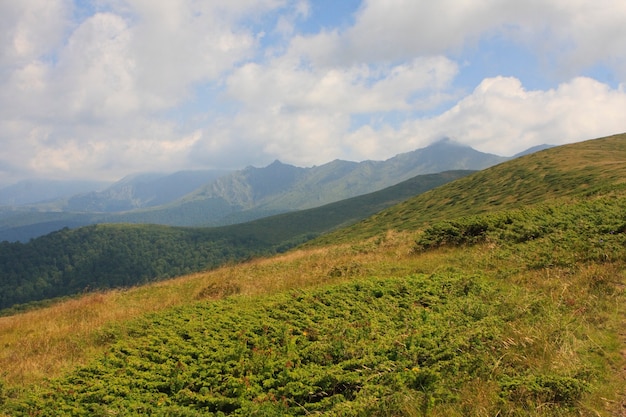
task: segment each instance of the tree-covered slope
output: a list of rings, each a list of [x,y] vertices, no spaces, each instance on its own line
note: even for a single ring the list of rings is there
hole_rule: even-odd
[[[211,228],[187,228],[152,225],[106,224],[87,226],[73,230],[64,229],[25,243],[0,242],[0,309],[17,304],[74,294],[89,290],[130,286],[211,268],[228,263],[283,251],[332,229],[358,221],[378,211],[437,186],[469,174],[472,171],[452,171],[439,174],[419,176],[387,189],[317,208],[275,216],[227,227]]]

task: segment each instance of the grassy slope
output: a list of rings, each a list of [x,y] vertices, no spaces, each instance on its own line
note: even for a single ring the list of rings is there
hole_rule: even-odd
[[[626,134],[620,134],[598,140],[592,140],[561,147],[553,148],[515,159],[430,191],[379,213],[353,226],[322,237],[316,243],[323,244],[371,237],[385,229],[414,230],[429,222],[436,220],[523,206],[556,199],[590,195],[612,189],[623,191],[626,187]]]
[[[437,202],[435,191],[428,200],[440,208],[430,218],[418,210],[405,219],[409,204],[376,220],[425,231],[385,232],[386,226],[366,221],[367,232],[342,236],[344,244],[309,249],[122,292],[94,294],[46,309],[0,319],[0,368],[4,370],[4,389],[0,388],[0,403],[10,415],[40,411],[43,415],[110,414],[205,415],[209,411],[248,415],[277,415],[321,412],[331,415],[617,415],[624,390],[623,332],[626,273],[626,202],[621,186],[624,136],[604,140],[561,148],[568,155],[543,153],[516,168],[538,174],[516,191],[492,193],[502,204],[524,208],[507,212],[477,205],[490,198],[466,193],[462,198],[476,203],[464,211],[457,205]],[[474,183],[477,189],[493,189],[508,172],[503,165],[497,173]],[[563,192],[534,166],[542,163],[566,182],[567,190]],[[561,163],[585,161],[585,180]],[[569,197],[568,201],[545,202],[541,197]],[[439,198],[451,195],[450,187],[443,187]],[[49,384],[42,376],[62,377]],[[524,197],[539,205],[525,207]],[[597,156],[610,147],[606,160]],[[466,217],[487,210],[494,213]],[[599,188],[609,196],[598,197]],[[366,241],[360,235],[375,236]]]

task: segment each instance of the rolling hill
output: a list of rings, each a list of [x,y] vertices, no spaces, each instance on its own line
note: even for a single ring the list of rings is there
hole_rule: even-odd
[[[419,176],[383,190],[315,208],[260,219],[252,222],[216,228],[187,228],[153,225],[107,224],[87,226],[73,230],[66,228],[26,243],[0,242],[0,309],[17,304],[70,295],[89,290],[130,286],[211,268],[228,263],[283,251],[329,230],[353,223],[394,204],[433,188],[471,173],[473,171],[451,171],[442,173]]]
[[[46,308],[0,319],[0,413],[13,416],[116,415],[199,415],[460,416],[620,416],[626,407],[626,190],[626,134],[546,150],[464,177],[384,210],[375,216],[317,239],[312,245],[275,256],[133,289],[91,294]]]

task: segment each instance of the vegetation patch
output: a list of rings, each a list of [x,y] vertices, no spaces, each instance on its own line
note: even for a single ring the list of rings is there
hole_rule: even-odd
[[[527,243],[532,245],[523,247],[523,252],[532,253],[535,260],[529,260],[529,266],[534,267],[559,266],[570,265],[582,260],[604,262],[617,260],[626,242],[626,198],[605,197],[563,204],[546,204],[515,210],[502,211],[484,215],[463,217],[457,219],[437,222],[426,228],[418,237],[415,248],[417,252],[444,246],[469,245],[488,242],[513,248],[517,244]]]
[[[478,380],[493,384],[494,410],[516,406],[571,407],[595,380],[594,372],[583,372],[584,366],[570,367],[545,375],[505,359],[511,350],[509,330],[522,318],[529,319],[523,305],[515,306],[515,293],[504,291],[495,283],[479,275],[469,276],[452,270],[432,275],[421,274],[387,279],[367,278],[313,290],[295,290],[264,298],[231,297],[217,302],[199,302],[140,320],[130,330],[131,338],[118,341],[102,358],[64,378],[53,380],[45,391],[33,393],[19,401],[5,400],[5,409],[12,415],[280,415],[307,415],[315,412],[330,415],[393,415],[405,410],[407,397],[416,415],[428,415],[439,407],[460,402],[464,386]]]

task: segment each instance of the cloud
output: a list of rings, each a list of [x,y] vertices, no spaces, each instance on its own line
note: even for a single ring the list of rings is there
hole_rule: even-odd
[[[365,0],[355,17],[355,24],[343,32],[335,30],[295,39],[292,48],[318,65],[344,65],[359,62],[393,62],[423,55],[458,54],[466,47],[476,46],[480,40],[497,37],[508,40],[513,45],[522,45],[535,51],[547,65],[557,65],[557,72],[565,79],[600,62],[618,72],[621,82],[626,81],[626,62],[623,52],[626,48],[626,29],[623,24],[626,19],[626,3],[613,0],[601,0],[594,2],[583,0],[570,1],[560,0],[532,0],[520,2],[493,0],[442,0],[437,2],[408,0]]]
[[[409,114],[418,110],[429,109],[450,98],[448,94],[442,94],[456,74],[458,69],[455,63],[444,57],[417,58],[409,62],[397,65],[355,65],[347,67],[317,68],[299,64],[286,57],[281,57],[263,65],[254,62],[241,66],[227,79],[225,95],[228,99],[237,103],[238,113],[219,127],[208,128],[203,136],[206,145],[199,145],[194,154],[208,159],[220,149],[214,138],[221,138],[220,142],[233,143],[243,149],[254,149],[268,160],[279,158],[292,163],[301,164],[323,163],[340,155],[344,157],[358,156],[340,140],[350,130],[354,117],[372,118],[376,114],[398,113]]]
[[[378,160],[426,146],[443,137],[450,137],[483,151],[508,156],[539,144],[563,144],[626,131],[626,122],[622,114],[626,106],[626,92],[623,87],[613,88],[590,78],[578,77],[549,90],[527,90],[520,80],[512,77],[497,77],[485,79],[474,91],[464,97],[446,111],[426,117],[402,117],[400,122],[390,121],[378,111],[362,125],[355,127],[351,120],[362,108],[358,101],[344,107],[336,97],[343,97],[344,91],[355,87],[350,83],[327,90],[334,92],[325,99],[308,100],[307,91],[321,91],[312,83],[302,89],[296,104],[287,105],[275,79],[259,77],[250,78],[260,80],[258,87],[275,88],[274,94],[255,92],[249,98],[249,107],[219,125],[205,131],[202,138],[198,140],[194,154],[199,159],[210,160],[218,155],[226,155],[229,160],[243,162],[255,154],[263,156],[262,164],[279,157],[285,162],[308,166],[327,162],[339,156],[354,160],[374,159]],[[402,109],[407,103],[395,97],[385,109]],[[325,76],[321,75],[315,81],[323,82]],[[254,100],[257,95],[263,99],[260,103]],[[245,88],[241,91],[252,92],[253,88]]]
[[[502,154],[520,151],[537,144],[562,144],[626,131],[626,123],[622,115],[626,105],[626,92],[623,88],[615,89],[589,78],[578,77],[553,89],[545,91],[526,91],[520,81],[512,78],[499,77],[483,81],[476,89],[472,95],[462,100],[452,109],[432,121],[431,125],[442,132],[449,125],[454,127],[450,135],[463,138],[464,142],[484,150]]]
[[[626,31],[619,22],[626,19],[626,6],[618,2],[604,0],[600,3],[551,1],[503,2],[497,0],[428,2],[407,0],[379,1],[365,1],[355,16],[355,25],[345,30],[331,29],[309,36],[294,36],[286,51],[264,63],[250,63],[235,71],[227,81],[229,98],[241,102],[243,107],[234,121],[234,125],[255,126],[242,135],[241,128],[234,138],[261,137],[265,152],[274,152],[295,163],[318,163],[332,154],[355,159],[387,157],[425,145],[442,136],[450,136],[486,151],[508,155],[545,142],[558,144],[626,130],[626,125],[619,116],[624,110],[624,92],[593,80],[571,76],[599,62],[611,66],[619,75]],[[536,51],[540,59],[563,81],[556,89],[527,91],[519,79],[504,77],[485,79],[475,90],[442,114],[428,117],[416,116],[417,111],[431,110],[459,96],[451,85],[461,69],[448,56],[491,37],[504,38],[512,47],[516,45]],[[351,121],[360,114],[372,117],[356,128]],[[595,43],[603,45],[595,50],[590,46]],[[223,131],[222,137],[231,137]]]
[[[113,169],[130,170],[161,166],[182,167],[186,162],[172,154],[172,143],[176,141],[188,147],[183,151],[175,147],[182,154],[187,155],[191,144],[187,139],[194,132],[175,127],[163,114],[194,96],[194,86],[220,82],[220,77],[239,63],[253,56],[258,46],[256,35],[242,21],[284,6],[284,1],[267,0],[261,1],[243,0],[220,3],[185,0],[171,1],[121,0],[101,1],[94,5],[94,12],[77,22],[71,22],[72,3],[68,1],[48,1],[26,0],[18,2],[5,2],[0,5],[0,20],[5,33],[0,43],[0,106],[4,109],[0,119],[0,134],[3,142],[0,151],[0,160],[8,161],[20,156],[23,165],[40,174],[66,176],[102,170],[102,175],[119,176]]]
[[[136,63],[130,50],[133,34],[124,19],[112,13],[98,13],[86,20],[73,32],[61,53],[57,64],[52,70],[50,90],[55,99],[64,103],[56,117],[61,118],[67,117],[76,120],[107,120],[135,114],[142,103],[136,88]]]
[[[416,59],[400,65],[358,65],[318,69],[300,65],[288,59],[278,59],[265,66],[254,63],[246,64],[233,73],[227,80],[227,96],[242,103],[243,107],[265,109],[269,106],[278,107],[282,110],[315,108],[324,109],[330,112],[359,113],[426,108],[439,103],[430,103],[426,100],[416,100],[413,95],[425,91],[438,91],[447,87],[457,73],[457,65],[445,57],[429,57]]]
[[[349,21],[354,24],[335,28],[321,23],[318,34],[300,30],[316,3],[303,0],[233,0],[226,2],[186,0],[93,0],[78,4],[69,0],[25,0],[0,3],[0,169],[7,176],[30,172],[44,176],[116,179],[131,171],[194,168],[209,166],[236,168],[267,163],[276,158],[299,165],[319,164],[334,159],[380,159],[424,146],[444,135],[486,151],[509,155],[541,142],[557,144],[626,131],[624,119],[626,74],[626,5],[616,0],[532,0],[521,2],[493,0],[364,0]],[[473,76],[473,85],[465,84],[465,70],[480,71],[480,62],[467,62],[495,39],[500,47],[524,51],[543,67],[530,69],[533,74],[546,74],[542,89],[529,89],[530,82],[520,74]],[[600,68],[610,74],[611,82],[582,76]],[[490,50],[483,55],[498,60],[498,50]]]
[[[16,68],[25,65],[57,48],[62,44],[64,35],[69,23],[70,0],[51,0],[43,2],[36,0],[21,0],[19,1],[8,1],[0,3],[0,65],[3,69],[8,68]]]
[[[387,152],[386,156],[424,146],[441,137],[452,137],[479,150],[504,155],[510,155],[540,144],[558,145],[626,131],[626,122],[623,117],[623,112],[626,107],[626,92],[623,87],[615,89],[589,78],[578,77],[551,90],[526,90],[519,79],[509,77],[497,77],[484,80],[471,94],[461,100],[449,110],[437,116],[408,121],[398,128],[384,126],[377,130],[366,126],[348,135],[345,139],[356,146],[360,146],[365,154],[381,154]]]

